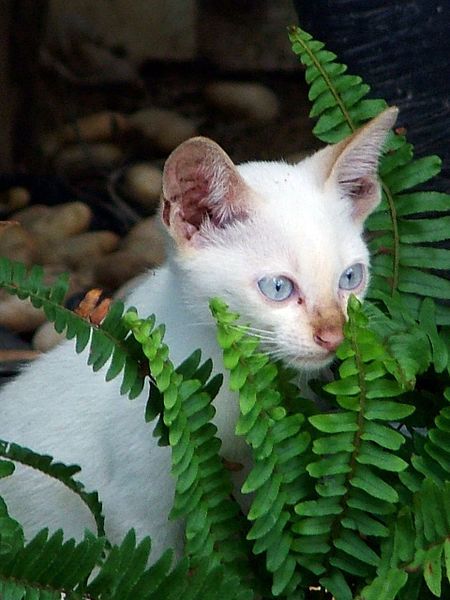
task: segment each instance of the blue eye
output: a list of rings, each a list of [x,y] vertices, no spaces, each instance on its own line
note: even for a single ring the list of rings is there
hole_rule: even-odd
[[[353,290],[359,287],[363,281],[364,275],[364,266],[360,263],[358,263],[353,265],[344,271],[341,276],[339,280],[339,288],[343,290]]]
[[[289,278],[279,275],[281,276],[269,276],[261,278],[258,282],[258,286],[263,295],[269,299],[278,302],[285,300],[293,294],[294,284]]]

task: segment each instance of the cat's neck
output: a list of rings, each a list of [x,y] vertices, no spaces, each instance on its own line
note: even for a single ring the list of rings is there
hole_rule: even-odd
[[[215,403],[216,415],[214,420],[223,441],[222,451],[224,456],[233,462],[246,462],[247,452],[243,438],[235,439],[233,434],[238,415],[238,404],[235,398],[231,397],[228,388],[228,376],[223,364],[222,352],[217,343],[215,324],[205,301],[199,298],[195,306],[192,300],[187,300],[185,290],[190,284],[189,279],[174,261],[169,260],[165,266],[152,273],[135,289],[128,299],[127,304],[135,307],[142,318],[155,313],[157,324],[164,323],[166,328],[164,340],[169,348],[169,357],[176,367],[197,349],[202,350],[202,361],[213,359],[213,373],[220,373],[224,375],[224,383]]]
[[[131,293],[127,301],[127,306],[133,306],[137,309],[139,316],[144,318],[155,313],[157,325],[163,323],[166,329],[165,340],[169,347],[171,360],[176,365],[180,363],[196,349],[201,348],[203,359],[212,358],[217,369],[221,371],[222,359],[221,353],[217,347],[215,325],[207,310],[198,310],[198,306],[193,306],[187,301],[184,291],[188,283],[185,275],[173,259],[169,259],[165,266],[155,271],[149,273],[142,283]]]

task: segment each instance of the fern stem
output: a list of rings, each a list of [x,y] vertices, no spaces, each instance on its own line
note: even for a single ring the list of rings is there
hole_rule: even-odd
[[[334,86],[329,76],[316,56],[314,52],[313,53],[306,42],[299,35],[295,37],[295,41],[300,44],[326,82],[329,90],[332,94],[344,117],[352,131],[356,131],[356,127],[340,95]],[[297,31],[297,27],[293,29],[293,35]]]
[[[359,396],[359,409],[357,419],[357,428],[354,438],[354,448],[349,461],[350,470],[346,478],[347,483],[346,488],[347,490],[341,498],[340,504],[343,508],[343,512],[337,516],[331,528],[330,536],[333,540],[338,539],[343,528],[342,521],[345,516],[345,512],[348,507],[348,499],[350,495],[351,486],[349,484],[354,474],[357,463],[356,458],[359,452],[361,443],[361,436],[364,423],[364,413],[367,390],[365,378],[364,362],[361,358],[357,340],[357,328],[352,318],[349,323],[351,330],[351,339],[353,348],[355,352],[355,361],[357,369],[358,384],[360,389]],[[329,562],[329,568],[333,567]]]
[[[400,245],[398,225],[398,217],[393,195],[388,186],[382,181],[382,188],[388,203],[390,216],[392,227],[393,246],[392,265],[392,281],[390,282],[391,286],[391,296],[397,291],[399,280]]]

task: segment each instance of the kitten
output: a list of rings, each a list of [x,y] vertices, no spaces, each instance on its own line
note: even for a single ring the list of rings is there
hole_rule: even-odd
[[[184,142],[168,158],[163,175],[162,220],[173,241],[174,251],[166,266],[148,276],[127,299],[143,317],[155,312],[158,322],[166,323],[166,339],[175,365],[199,347],[204,358],[212,357],[217,371],[222,371],[221,353],[215,340],[215,327],[207,305],[210,297],[220,296],[251,325],[269,353],[304,371],[318,370],[329,363],[342,338],[348,297],[352,292],[362,299],[367,288],[369,257],[362,235],[364,220],[380,202],[380,187],[376,175],[378,159],[387,134],[396,120],[397,110],[391,107],[343,142],[325,148],[295,166],[280,162],[251,162],[237,167],[217,144],[201,136]],[[147,388],[135,402],[119,397],[119,380],[104,383],[104,371],[94,374],[86,364],[87,352],[76,356],[72,342],[66,342],[25,369],[18,379],[2,388],[0,396],[0,438],[16,442],[68,464],[78,464],[83,468],[80,477],[88,490],[97,489],[104,506],[107,534],[113,542],[119,542],[130,528],[135,527],[139,536],[152,535],[155,559],[168,545],[181,551],[183,536],[181,522],[167,522],[175,485],[170,473],[170,448],[159,447],[143,417]],[[0,481],[0,495],[4,497],[12,515],[23,523],[28,537],[47,524],[53,530],[61,526],[67,536],[81,537],[85,528],[95,529],[90,514],[78,498],[61,485],[31,469],[18,467],[15,475]],[[221,454],[230,461],[248,464],[248,452],[243,440],[233,435],[238,412],[236,398],[228,391],[226,382],[215,402],[217,431],[223,442]]]

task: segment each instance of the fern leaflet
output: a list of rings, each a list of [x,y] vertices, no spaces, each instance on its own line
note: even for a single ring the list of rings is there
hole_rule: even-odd
[[[62,305],[68,288],[68,280],[66,276],[60,276],[52,286],[46,286],[43,282],[43,271],[41,267],[34,267],[28,272],[22,264],[0,257],[0,286],[9,293],[24,299],[29,299],[36,308],[41,308],[59,333],[64,331],[68,339],[76,338],[76,351],[80,354],[90,344],[88,361],[94,370],[98,370],[110,361],[106,376],[107,381],[122,373],[121,393],[133,398],[137,397],[143,389],[146,371],[146,362],[139,345],[126,327],[122,318],[124,307],[120,301],[112,304],[106,317],[100,325],[95,325]]]

